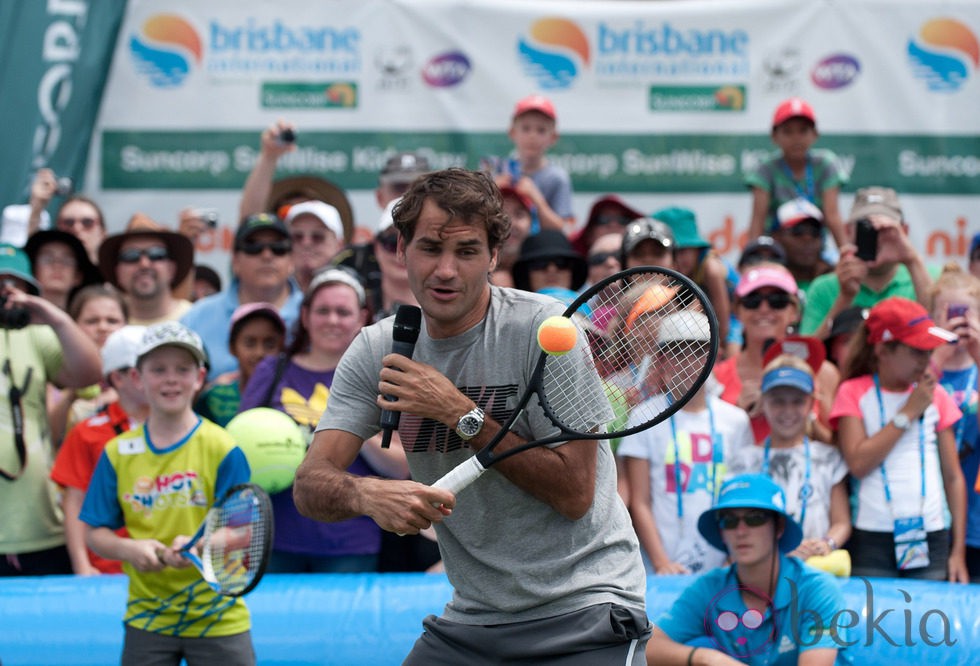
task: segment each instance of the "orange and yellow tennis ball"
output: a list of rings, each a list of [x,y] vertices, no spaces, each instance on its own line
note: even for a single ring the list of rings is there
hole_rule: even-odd
[[[538,328],[537,337],[539,345],[543,351],[551,355],[564,355],[574,348],[579,331],[571,320],[562,316],[551,316],[544,320]]]

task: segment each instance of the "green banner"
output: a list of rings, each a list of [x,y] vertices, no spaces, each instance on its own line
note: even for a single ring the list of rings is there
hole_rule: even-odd
[[[3,98],[0,108],[0,143],[5,149],[0,164],[0,205],[26,202],[34,172],[41,167],[51,167],[58,176],[70,176],[80,190],[92,131],[126,4],[124,0],[78,0],[56,2],[13,0],[0,3],[0,88]]]
[[[743,192],[743,175],[773,150],[768,136],[671,134],[637,136],[585,134],[563,134],[550,158],[570,172],[576,191],[665,193],[676,192]],[[255,131],[143,132],[107,131],[102,136],[102,187],[107,190],[148,189],[239,189],[258,156]],[[881,135],[822,135],[817,145],[834,151],[851,177],[847,191],[870,185],[886,185],[908,194],[980,195],[980,138],[973,136]],[[483,156],[508,154],[511,143],[499,133],[351,132],[347,133],[308,132],[298,138],[298,150],[280,160],[280,175],[314,172],[348,189],[372,189],[387,156],[395,150],[423,150],[437,169],[456,165],[477,168]]]

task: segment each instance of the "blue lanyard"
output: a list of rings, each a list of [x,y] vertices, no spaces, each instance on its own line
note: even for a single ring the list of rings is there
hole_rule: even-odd
[[[805,530],[805,520],[808,501],[812,494],[812,486],[810,482],[811,476],[811,464],[810,443],[808,437],[804,436],[803,440],[805,461],[805,477],[804,482],[799,492],[799,496],[801,501],[801,506],[799,522],[800,526]],[[764,444],[764,456],[762,468],[762,473],[769,476],[770,460],[771,437],[767,437]]]
[[[971,369],[965,385],[963,401],[959,406],[963,415],[956,424],[955,437],[958,451],[962,450],[965,427],[967,418],[965,409],[968,405],[973,391],[975,389],[977,376],[977,366],[973,365]]]
[[[924,504],[926,493],[925,448],[924,414],[918,418],[920,477],[920,496],[921,500],[920,513]],[[887,424],[884,409],[879,377],[876,373],[873,377],[878,401],[880,420],[882,430]],[[880,465],[880,470],[884,487],[885,498],[889,505],[891,505],[892,497],[885,468],[884,461]]]
[[[796,189],[798,194],[804,197],[812,203],[816,204],[816,193],[814,179],[812,162],[808,154],[806,158],[805,167],[805,190],[800,188],[794,177],[793,173],[785,159],[780,159],[780,165]]]
[[[678,442],[678,437],[673,414],[669,420],[671,429],[674,458],[674,471],[675,489],[677,497],[677,512],[678,518],[683,518],[683,493],[680,450]],[[707,406],[710,434],[712,445],[711,479],[710,490],[712,498],[712,505],[714,504],[716,491],[716,481],[717,469],[720,462],[721,452],[715,426],[713,412],[708,399]],[[693,440],[692,443],[692,473],[693,471]]]

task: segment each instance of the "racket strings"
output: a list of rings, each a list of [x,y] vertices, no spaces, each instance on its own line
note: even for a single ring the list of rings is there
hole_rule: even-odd
[[[703,383],[710,372],[717,343],[712,313],[705,312],[710,307],[701,293],[668,274],[653,271],[632,275],[611,283],[590,301],[591,318],[578,313],[572,316],[587,341],[591,357],[586,361],[600,377],[614,416],[607,429],[611,436],[659,420],[671,404],[688,399]],[[569,352],[566,356],[548,356],[544,370],[544,394],[554,416],[567,428],[581,432],[588,405],[577,391],[573,375],[578,372]],[[607,323],[604,330],[590,323],[600,318]]]
[[[247,487],[236,494],[226,499],[217,511],[211,512],[203,539],[202,558],[205,578],[218,585],[222,593],[233,594],[241,592],[252,582],[264,557],[265,530],[268,522],[263,519],[259,498]]]

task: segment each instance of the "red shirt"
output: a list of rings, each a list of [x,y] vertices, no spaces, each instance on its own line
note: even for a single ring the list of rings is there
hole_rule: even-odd
[[[54,462],[50,475],[51,479],[61,486],[87,490],[89,483],[106,444],[117,435],[130,429],[130,420],[117,401],[108,405],[96,414],[76,424],[67,434]],[[102,558],[89,550],[89,561],[102,573],[122,573],[121,562]],[[122,536],[127,534],[124,529],[116,532]]]

